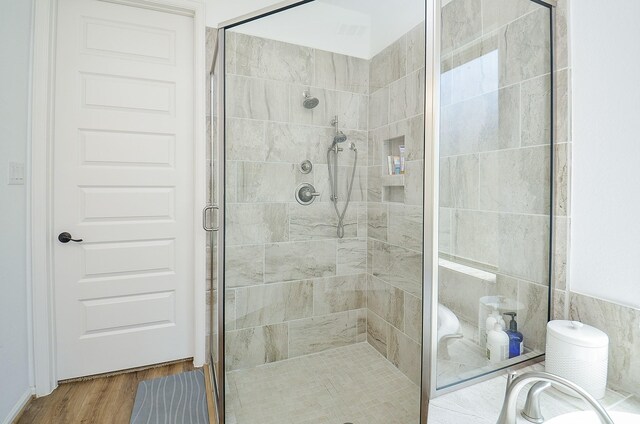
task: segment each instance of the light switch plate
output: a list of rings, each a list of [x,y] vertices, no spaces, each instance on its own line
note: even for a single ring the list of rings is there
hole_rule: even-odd
[[[9,162],[8,171],[8,185],[24,185],[24,163],[14,162]]]

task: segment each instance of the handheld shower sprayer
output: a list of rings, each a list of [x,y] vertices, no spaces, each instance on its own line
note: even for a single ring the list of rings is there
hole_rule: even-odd
[[[333,140],[331,145],[327,151],[327,162],[331,191],[331,195],[330,199],[333,204],[338,218],[337,229],[337,235],[340,239],[344,237],[344,219],[350,200],[354,181],[357,162],[357,151],[355,143],[351,142],[348,148],[354,152],[354,158],[350,180],[348,184],[347,195],[344,207],[341,212],[338,207],[338,167],[337,163],[338,155],[343,149],[338,147],[338,144],[343,143],[347,141],[347,137],[338,127],[338,115],[332,119],[331,124],[335,129]]]
[[[338,127],[338,116],[336,116],[331,120],[331,125],[335,127],[335,132],[332,144],[330,148],[330,149],[334,149],[335,146],[340,143],[344,143],[347,139],[347,137]]]

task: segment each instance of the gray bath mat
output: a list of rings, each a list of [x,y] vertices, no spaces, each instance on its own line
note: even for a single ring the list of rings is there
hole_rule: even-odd
[[[209,424],[204,375],[202,370],[196,370],[165,377],[142,381],[138,385],[135,401],[129,424]]]

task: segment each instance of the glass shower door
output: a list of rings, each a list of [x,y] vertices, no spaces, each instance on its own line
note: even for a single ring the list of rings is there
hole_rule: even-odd
[[[232,423],[330,422],[419,423],[420,415],[423,231],[424,108],[425,76],[424,49],[424,1],[402,3],[318,0],[224,29],[224,171],[224,316],[225,420]]]
[[[446,388],[522,361],[538,357],[544,353],[546,324],[549,316],[550,259],[552,203],[552,91],[551,8],[534,1],[484,2],[468,0],[445,2],[441,10],[441,41],[439,175],[439,210],[438,299],[441,306],[438,317],[449,324],[438,335],[437,388]]]

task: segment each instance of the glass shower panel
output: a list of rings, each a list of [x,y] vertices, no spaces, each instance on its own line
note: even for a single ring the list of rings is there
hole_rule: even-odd
[[[419,423],[420,401],[422,297],[424,125],[425,64],[424,59],[424,2],[411,0],[399,5],[389,1],[317,0],[229,28],[225,32],[225,237],[224,246],[226,422],[241,424],[295,422]]]
[[[437,387],[443,388],[542,354],[545,347],[545,333],[549,310],[552,134],[551,9],[529,0],[500,1],[454,0],[445,3],[441,10],[441,95],[439,161],[440,172],[439,195],[439,328],[438,338]],[[521,346],[517,332],[524,338]],[[502,326],[496,333],[495,322]]]

